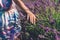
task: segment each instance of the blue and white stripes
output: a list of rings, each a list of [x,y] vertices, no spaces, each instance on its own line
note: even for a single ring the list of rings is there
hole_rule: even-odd
[[[0,17],[1,20],[0,23],[3,23],[1,25],[3,26],[0,26],[2,28],[0,30],[2,30],[2,32],[5,37],[5,38],[9,38],[9,39],[13,40],[14,36],[18,36],[19,33],[20,33],[21,29],[20,22],[19,15],[17,11],[18,10],[13,9],[9,11],[1,14],[3,15]],[[10,38],[13,37],[12,39]],[[15,35],[16,33],[17,35]],[[17,34],[17,33],[18,33],[18,34]]]

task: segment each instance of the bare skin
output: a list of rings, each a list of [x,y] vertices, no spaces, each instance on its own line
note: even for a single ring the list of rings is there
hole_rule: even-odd
[[[19,7],[27,13],[27,20],[30,19],[30,21],[33,25],[34,23],[35,25],[36,19],[35,15],[31,12],[27,6],[25,6],[24,2],[21,0],[13,0]],[[3,8],[3,6],[1,2],[3,0],[0,0],[0,4],[2,5]],[[8,9],[8,11],[9,11],[9,10]]]
[[[24,2],[21,0],[13,0],[19,7],[27,13],[27,20],[30,19],[30,22],[33,24],[35,24],[36,20],[36,16],[31,12],[27,6],[25,6]],[[21,40],[19,38],[15,38],[15,40]],[[2,6],[3,7],[2,3],[1,2],[0,0],[0,2]]]
[[[21,0],[14,0],[15,3],[23,10],[27,13],[27,20],[30,19],[30,22],[33,24],[35,24],[36,20],[36,16],[31,12],[27,6],[25,6],[24,2]]]
[[[36,20],[36,16],[31,12],[27,6],[25,6],[24,2],[21,0],[13,0],[19,7],[27,13],[27,20],[31,19],[30,20],[30,22],[33,24],[35,24]],[[15,38],[15,40],[21,40],[19,38]],[[3,0],[0,0],[0,4],[2,5],[3,8],[3,6],[1,2]],[[8,9],[8,11],[9,11],[9,10]]]
[[[36,16],[31,12],[27,6],[25,6],[24,2],[21,0],[13,0],[19,7],[27,13],[27,20],[31,19],[30,20],[30,22],[33,24],[35,24],[36,20]],[[15,40],[21,40],[19,38],[15,38]]]

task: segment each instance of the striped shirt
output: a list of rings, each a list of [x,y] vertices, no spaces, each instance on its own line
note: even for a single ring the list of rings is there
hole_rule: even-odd
[[[15,4],[13,2],[11,9],[8,11],[4,12],[0,12],[0,31],[1,31],[0,35],[3,35],[4,37],[10,39],[10,40],[14,40],[14,37],[17,37],[20,33],[21,28],[20,23],[19,15],[18,12],[15,7]],[[1,37],[2,36],[0,36],[0,37]],[[2,37],[2,39],[3,39],[3,38]]]

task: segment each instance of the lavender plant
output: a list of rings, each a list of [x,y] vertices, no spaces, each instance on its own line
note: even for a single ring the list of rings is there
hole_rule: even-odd
[[[60,40],[60,12],[57,12],[59,11],[55,9],[58,7],[60,8],[60,6],[57,6],[59,1],[60,0],[22,0],[24,1],[26,6],[36,15],[37,19],[37,21],[35,25],[32,24],[26,21],[25,22],[25,35],[26,39],[24,40]]]

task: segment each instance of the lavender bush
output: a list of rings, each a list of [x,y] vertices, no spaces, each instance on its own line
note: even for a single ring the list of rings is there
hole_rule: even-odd
[[[23,0],[26,6],[36,15],[37,19],[37,21],[35,25],[32,24],[26,21],[26,19],[22,18],[25,20],[22,20],[22,38],[21,36],[22,40],[60,40],[60,0]]]

